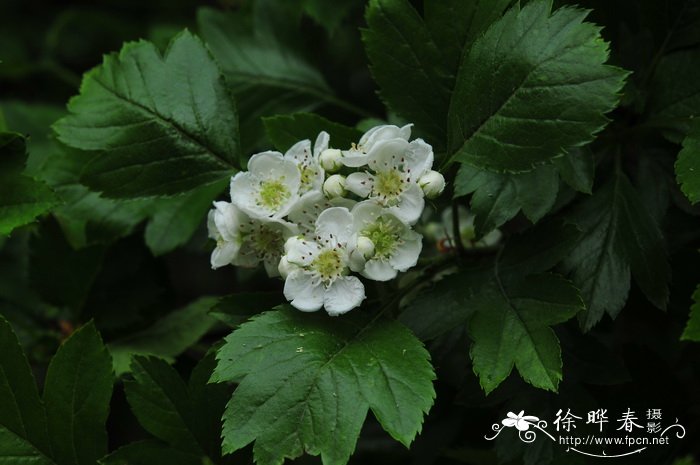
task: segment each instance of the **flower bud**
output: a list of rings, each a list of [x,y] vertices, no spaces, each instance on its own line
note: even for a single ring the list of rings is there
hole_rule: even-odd
[[[319,159],[321,165],[324,170],[331,173],[338,171],[343,165],[341,159],[342,161],[342,152],[338,149],[334,149],[330,148],[321,152]]]
[[[357,239],[357,243],[356,247],[357,251],[361,253],[365,260],[369,260],[374,256],[375,250],[375,246],[371,239],[365,236],[359,236]]]
[[[345,192],[346,178],[341,175],[336,174],[327,178],[323,185],[323,192],[328,198],[332,198],[341,197],[345,195],[346,191]]]
[[[445,180],[442,174],[436,171],[431,170],[422,176],[421,177],[418,182],[424,193],[427,198],[431,199],[435,198],[441,194],[445,187]]]

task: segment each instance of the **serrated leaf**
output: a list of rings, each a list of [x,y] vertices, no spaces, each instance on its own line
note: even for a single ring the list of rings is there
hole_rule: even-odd
[[[682,335],[681,340],[693,341],[700,342],[700,286],[698,286],[692,296],[693,302],[690,308],[690,314],[688,322]]]
[[[668,284],[670,273],[662,235],[650,214],[639,201],[638,195],[624,174],[618,171],[612,178],[590,198],[579,205],[570,218],[583,232],[580,242],[565,261],[565,267],[572,272],[572,280],[580,289],[587,306],[586,312],[581,314],[580,321],[584,330],[590,330],[606,313],[615,318],[624,305],[630,286],[630,273],[650,301],[658,307],[664,309],[668,298]]]
[[[214,352],[205,356],[193,370],[188,385],[183,381],[175,370],[164,360],[152,357],[135,357],[132,363],[132,371],[134,379],[125,381],[127,399],[140,424],[150,433],[169,444],[174,450],[200,458],[198,463],[202,463],[201,457],[205,455],[216,461],[220,456],[221,416],[231,393],[229,386],[206,384],[215,366]]]
[[[694,123],[691,127],[690,131],[684,140],[682,149],[679,154],[675,164],[676,178],[683,192],[693,204],[697,203],[700,199],[700,123]]]
[[[50,188],[41,182],[22,175],[1,175],[0,180],[0,236],[7,236],[16,228],[34,221],[36,217],[47,212],[59,203],[58,199]]]
[[[315,114],[305,113],[298,113],[290,115],[279,115],[262,119],[268,137],[278,151],[284,152],[297,142],[301,140],[308,139],[313,143],[320,132],[325,130],[330,136],[330,147],[337,148],[342,150],[350,148],[351,144],[359,141],[362,134],[359,130],[341,124],[335,123]]]
[[[574,189],[582,193],[591,194],[592,192],[595,174],[595,160],[591,151],[585,148],[572,148],[570,152],[561,157],[558,157],[553,160],[553,164],[557,169],[562,180]]]
[[[12,450],[18,452],[24,448],[36,450],[30,454],[39,457],[42,453],[46,454],[50,453],[46,414],[29,364],[16,336],[6,319],[0,315],[0,463],[12,456]],[[42,463],[40,459],[36,458],[34,463]]]
[[[516,174],[510,173],[499,173],[483,170],[464,163],[459,169],[455,183],[455,198],[472,193],[471,208],[475,215],[475,229],[478,235],[483,235],[500,226],[517,215],[521,210],[530,221],[536,223],[546,215],[554,205],[559,188],[559,183],[557,171],[552,165],[543,165],[529,172]]]
[[[520,9],[517,4],[487,30],[463,55],[448,115],[449,150],[454,154],[452,159],[497,171],[528,171],[537,165],[554,158],[570,147],[583,145],[591,140],[594,134],[603,128],[607,121],[604,115],[615,107],[626,74],[623,70],[604,64],[608,57],[607,44],[601,39],[598,27],[584,21],[587,11],[567,7],[551,12],[551,0],[535,0]]]
[[[47,457],[32,444],[0,424],[0,463],[11,465],[19,463],[23,465],[56,465],[53,461]]]
[[[442,54],[419,14],[407,0],[371,0],[365,16],[369,28],[362,31],[362,35],[374,79],[381,89],[380,94],[391,109],[401,116],[416,124],[416,131],[428,138],[429,142],[439,148],[444,146],[446,139],[446,125],[445,116],[449,104],[450,86],[449,76],[450,72],[446,67]]]
[[[211,297],[203,297],[165,316],[148,328],[128,335],[122,338],[110,342],[108,346],[113,358],[115,372],[120,375],[128,371],[131,363],[130,359],[134,355],[154,355],[170,361],[200,339],[215,324],[215,320],[207,315],[218,299]]]
[[[105,425],[108,416],[113,384],[112,362],[109,354],[93,324],[89,323],[72,334],[59,349],[49,364],[44,387],[43,399],[46,409],[51,447],[56,461],[62,465],[92,465],[107,453],[107,436]]]
[[[63,143],[81,150],[99,152],[85,167],[82,179],[88,186],[113,197],[139,197],[176,194],[231,176],[239,153],[236,107],[225,86],[218,67],[201,41],[185,30],[173,39],[163,57],[153,44],[144,41],[126,44],[119,54],[106,55],[102,65],[85,74],[79,95],[70,101],[68,107],[70,114],[57,122],[53,127]]]
[[[488,394],[507,378],[514,365],[526,382],[543,389],[556,391],[562,378],[561,351],[557,337],[550,326],[568,320],[584,307],[577,290],[572,284],[559,276],[551,274],[538,274],[508,283],[498,283],[484,291],[470,303],[474,306],[474,315],[468,327],[469,333],[474,342],[471,349],[474,371],[479,377],[481,385]]]
[[[146,244],[155,256],[163,255],[187,243],[199,226],[205,224],[206,215],[216,197],[230,184],[228,178],[223,180],[198,188],[184,195],[173,198],[160,200],[158,206],[146,227],[145,234]]]
[[[229,336],[217,355],[218,363],[211,381],[234,381],[239,383],[224,413],[223,450],[227,454],[255,441],[253,451],[258,464],[282,464],[284,458],[296,458],[303,454],[320,455],[324,465],[346,464],[353,450],[369,407],[391,436],[408,446],[421,428],[423,417],[432,404],[434,396],[432,381],[434,377],[428,354],[418,340],[404,327],[397,322],[385,320],[368,320],[367,315],[357,314],[331,319],[323,315],[308,315],[286,307],[276,311],[266,312],[243,325]]]
[[[271,309],[286,302],[283,295],[278,292],[251,292],[249,293],[239,293],[221,297],[208,314],[234,328],[253,316],[260,313]]]
[[[200,456],[186,453],[172,448],[155,441],[141,441],[128,444],[118,449],[97,462],[101,465],[152,465],[157,463],[161,463],[171,465],[202,465],[202,460]]]

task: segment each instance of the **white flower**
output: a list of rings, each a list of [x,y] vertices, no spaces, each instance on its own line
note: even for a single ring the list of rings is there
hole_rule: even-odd
[[[285,216],[298,200],[300,195],[301,179],[300,172],[295,162],[291,160],[285,160],[282,153],[271,151],[254,154],[248,162],[248,172],[238,172],[232,179],[230,191],[232,202],[241,210],[251,217],[263,219],[279,219]]]
[[[291,237],[285,244],[285,261],[293,266],[285,281],[284,294],[294,307],[302,311],[316,311],[323,307],[332,316],[340,315],[360,305],[365,298],[365,291],[362,283],[356,276],[348,276],[349,272],[348,242],[351,241],[353,216],[346,207],[331,207],[320,214],[317,220],[314,241],[298,237]]]
[[[296,164],[300,174],[300,183],[299,193],[302,195],[314,190],[321,190],[325,176],[324,170],[320,163],[320,155],[328,149],[329,135],[325,131],[318,134],[313,150],[311,150],[311,144],[309,140],[302,140],[291,147],[284,155],[284,159],[292,161]]]
[[[400,128],[394,125],[383,125],[374,127],[369,130],[362,136],[357,144],[353,144],[349,150],[341,152],[343,156],[342,162],[345,166],[352,167],[360,167],[366,165],[368,161],[370,153],[380,142],[393,139],[400,139],[408,141],[410,137],[412,124],[408,124]]]
[[[515,427],[520,431],[527,431],[532,423],[536,425],[540,418],[534,416],[530,416],[524,415],[524,411],[520,411],[517,415],[512,412],[507,412],[507,418],[502,420],[502,424],[507,427]]]
[[[327,179],[323,185],[323,193],[329,198],[343,197],[346,192],[345,188],[346,180],[345,176],[334,174]]]
[[[368,166],[375,173],[365,172],[352,173],[348,176],[346,182],[346,189],[361,197],[372,199],[388,209],[403,221],[409,224],[413,224],[419,219],[425,204],[423,191],[417,183],[422,176],[431,170],[434,158],[432,147],[420,139],[409,142],[401,138],[385,140],[375,145],[368,157]]]
[[[329,199],[320,192],[311,192],[307,194],[293,207],[288,216],[289,220],[298,226],[300,234],[308,239],[313,239],[315,235],[316,221],[320,214],[325,210],[332,207],[343,207],[350,209],[357,203],[353,200],[341,197]]]
[[[421,176],[418,183],[427,198],[433,199],[439,196],[443,191],[445,187],[445,180],[442,174],[436,171],[431,170]]]
[[[337,171],[343,166],[342,161],[342,152],[338,149],[327,149],[322,151],[320,155],[319,160],[321,166],[326,172],[330,172],[332,173]]]
[[[278,220],[262,220],[250,217],[231,203],[223,202],[214,202],[215,209],[210,211],[208,220],[209,236],[216,241],[217,245],[211,256],[212,269],[230,264],[243,267],[255,267],[262,261],[268,274],[271,277],[279,275],[278,266],[284,247],[285,240],[298,233],[298,229],[292,224]]]
[[[352,210],[353,220],[353,230],[357,237],[355,249],[351,251],[353,264],[360,260],[354,253],[364,254],[360,247],[361,242],[368,239],[373,245],[374,250],[369,260],[364,263],[364,269],[360,272],[364,276],[375,281],[385,281],[395,278],[399,271],[403,272],[416,265],[419,256],[422,249],[422,236],[414,231],[388,210],[371,201],[365,201],[356,205]],[[358,268],[355,264],[354,268]]]

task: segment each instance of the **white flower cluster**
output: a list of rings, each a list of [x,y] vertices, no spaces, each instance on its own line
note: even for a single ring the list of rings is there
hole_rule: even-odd
[[[324,307],[330,315],[339,315],[359,306],[365,298],[364,284],[352,272],[371,280],[386,281],[416,265],[422,246],[422,236],[411,228],[420,217],[425,205],[424,197],[432,198],[443,192],[445,181],[441,174],[432,170],[433,158],[432,147],[420,139],[410,140],[410,125],[401,127],[386,125],[373,128],[347,150],[329,148],[329,134],[321,132],[312,149],[310,140],[299,141],[284,154],[272,151],[255,154],[249,159],[247,171],[237,173],[231,180],[231,202],[215,202],[208,219],[209,236],[218,244],[210,257],[213,269],[229,264],[244,267],[255,267],[262,261],[269,276],[280,276],[285,279],[284,294],[294,307],[303,311],[316,311]],[[354,171],[346,176],[332,173],[342,171]]]

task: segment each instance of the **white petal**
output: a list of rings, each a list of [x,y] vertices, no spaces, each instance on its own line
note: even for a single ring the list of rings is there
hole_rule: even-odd
[[[409,140],[411,135],[411,129],[413,125],[412,123],[405,125],[399,129],[398,136],[396,137],[400,137],[406,140]]]
[[[311,264],[321,249],[318,244],[312,241],[297,237],[290,237],[285,243],[285,255],[288,262],[301,266],[307,266]]]
[[[258,266],[260,259],[250,245],[244,242],[241,246],[238,253],[231,262],[231,264],[238,267],[249,268],[254,268]]]
[[[325,150],[329,148],[329,141],[330,137],[328,133],[322,130],[318,135],[314,144],[314,148],[313,153],[315,159],[318,160],[321,153]]]
[[[322,247],[334,247],[338,244],[344,245],[348,242],[352,235],[352,225],[353,219],[352,215],[348,209],[343,207],[331,207],[322,212],[319,216],[316,222],[316,237]]]
[[[516,428],[520,431],[525,431],[529,430],[529,423],[525,421],[522,420],[524,419],[518,419],[515,424]]]
[[[280,272],[278,270],[279,262],[279,258],[275,259],[264,259],[264,267],[267,273],[268,277],[272,278],[280,276]]]
[[[208,212],[207,219],[207,223],[208,237],[214,240],[218,240],[221,236],[220,232],[219,232],[214,219],[215,213],[215,209],[213,209]]]
[[[365,291],[364,286],[360,280],[354,276],[347,276],[336,279],[325,292],[324,297],[324,306],[329,315],[336,316],[347,312],[350,310],[359,306],[365,298]]]
[[[214,223],[222,239],[226,241],[234,241],[238,238],[238,233],[241,223],[249,219],[232,204],[225,202],[214,202],[215,209],[213,217]]]
[[[367,164],[368,158],[367,154],[361,151],[352,149],[350,150],[342,151],[342,156],[341,161],[345,166],[355,168],[364,166]]]
[[[225,266],[231,263],[234,259],[238,253],[239,249],[239,245],[234,242],[224,242],[220,245],[217,245],[211,256],[211,263],[212,269],[214,269]]]
[[[301,270],[295,270],[285,279],[284,292],[285,297],[296,308],[302,311],[309,312],[317,311],[323,306],[325,289],[319,280],[315,282],[311,274]]]
[[[368,201],[363,201],[355,205],[352,210],[353,220],[353,227],[354,231],[359,233],[371,225],[375,223],[384,210],[378,203],[372,200],[366,200]]]
[[[368,166],[376,172],[386,171],[400,168],[403,164],[405,160],[405,154],[409,144],[404,139],[398,138],[377,142],[368,154]]]
[[[422,238],[420,234],[410,231],[404,238],[404,243],[398,246],[390,258],[389,261],[392,267],[397,270],[403,272],[416,265],[422,248]]]
[[[323,210],[333,205],[325,197],[320,191],[310,191],[302,196],[299,202],[296,203],[290,211],[288,215],[289,220],[297,224],[299,228],[299,233],[310,239],[315,235],[315,223],[318,216]]]
[[[516,419],[507,418],[507,419],[502,420],[502,424],[507,427],[514,427],[517,421]]]
[[[311,150],[311,144],[309,140],[303,140],[298,142],[291,147],[287,151],[284,155],[284,159],[293,161],[298,164],[306,161],[310,160],[312,155]]]
[[[356,172],[347,176],[345,186],[346,190],[351,192],[365,199],[370,194],[374,180],[374,176],[366,172]]]
[[[410,130],[412,125],[409,124],[401,128],[394,125],[388,125],[376,126],[365,133],[360,140],[359,143],[360,148],[366,152],[368,152],[372,150],[376,144],[387,140],[399,138],[407,141],[410,137]]]
[[[233,204],[248,214],[255,217],[262,217],[267,216],[268,212],[262,212],[256,203],[257,189],[257,183],[253,175],[249,172],[239,172],[231,179],[230,186],[230,195]]]
[[[400,194],[398,205],[389,208],[389,211],[397,217],[409,225],[413,224],[419,219],[425,205],[424,195],[422,189],[416,184],[411,184]]]
[[[420,177],[432,169],[434,158],[432,147],[421,139],[416,139],[408,144],[405,154],[405,158],[404,171],[408,172],[410,168],[410,177],[413,182],[417,182]]]
[[[252,155],[248,162],[248,171],[254,175],[262,178],[273,177],[279,177],[282,173],[279,172],[280,168],[284,163],[284,157],[280,152],[274,151],[267,151]]]
[[[361,274],[369,279],[377,281],[387,281],[397,277],[397,269],[396,271],[386,259],[372,259],[367,262],[364,269]]]

